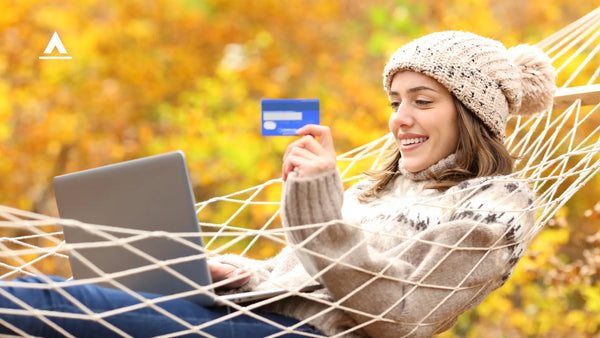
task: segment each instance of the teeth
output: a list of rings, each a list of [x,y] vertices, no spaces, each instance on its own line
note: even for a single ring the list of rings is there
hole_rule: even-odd
[[[422,138],[417,138],[405,139],[401,140],[401,144],[404,145],[408,145],[412,144],[425,142],[428,138],[429,137],[420,137]]]

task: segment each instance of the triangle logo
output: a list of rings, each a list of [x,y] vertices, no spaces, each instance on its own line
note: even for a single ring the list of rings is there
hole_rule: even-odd
[[[67,51],[57,33],[58,32],[54,32],[43,53],[47,56],[39,56],[39,59],[72,59],[72,57],[64,54],[68,54]],[[51,56],[55,48],[57,49],[59,54],[62,56]]]

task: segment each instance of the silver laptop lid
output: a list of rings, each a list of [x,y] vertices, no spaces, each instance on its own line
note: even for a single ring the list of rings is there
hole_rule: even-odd
[[[53,182],[60,218],[74,219],[87,223],[112,226],[127,229],[156,231],[140,238],[118,231],[101,232],[95,227],[87,225],[83,227],[64,226],[65,241],[70,244],[102,242],[105,246],[91,248],[86,245],[71,253],[69,258],[74,279],[92,278],[112,273],[114,278],[99,284],[109,287],[117,287],[120,283],[135,291],[170,295],[195,290],[190,284],[211,285],[211,279],[203,252],[199,248],[202,244],[192,190],[185,158],[181,150],[55,177]],[[204,295],[194,295],[184,298],[203,305],[208,305],[214,302],[211,297]],[[183,258],[191,260],[161,267],[144,255],[149,255],[157,260],[165,262]],[[162,236],[160,232],[198,233],[185,239]],[[109,240],[110,236],[128,239],[125,244]],[[100,275],[90,267],[90,262],[103,271]],[[129,269],[137,269],[134,274]]]

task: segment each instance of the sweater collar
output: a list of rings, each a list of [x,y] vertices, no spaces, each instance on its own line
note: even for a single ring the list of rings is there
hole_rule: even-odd
[[[403,176],[414,181],[420,181],[431,180],[430,172],[431,174],[438,175],[445,170],[454,167],[456,163],[455,158],[455,154],[453,153],[448,156],[442,159],[428,168],[421,171],[415,172],[411,172],[405,169],[402,163],[402,158],[400,158],[398,164],[399,171],[401,174]]]

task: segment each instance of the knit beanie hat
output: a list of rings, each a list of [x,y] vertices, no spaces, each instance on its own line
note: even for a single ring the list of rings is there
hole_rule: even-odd
[[[435,79],[444,86],[485,124],[499,140],[503,141],[505,137],[505,129],[509,114],[528,115],[546,110],[551,107],[556,89],[555,80],[556,76],[549,57],[537,47],[522,45],[507,50],[500,42],[471,33],[456,31],[445,31],[424,36],[409,43],[398,49],[391,57],[384,69],[383,80],[385,90],[390,91],[393,76],[399,71],[406,70],[423,73]]]

